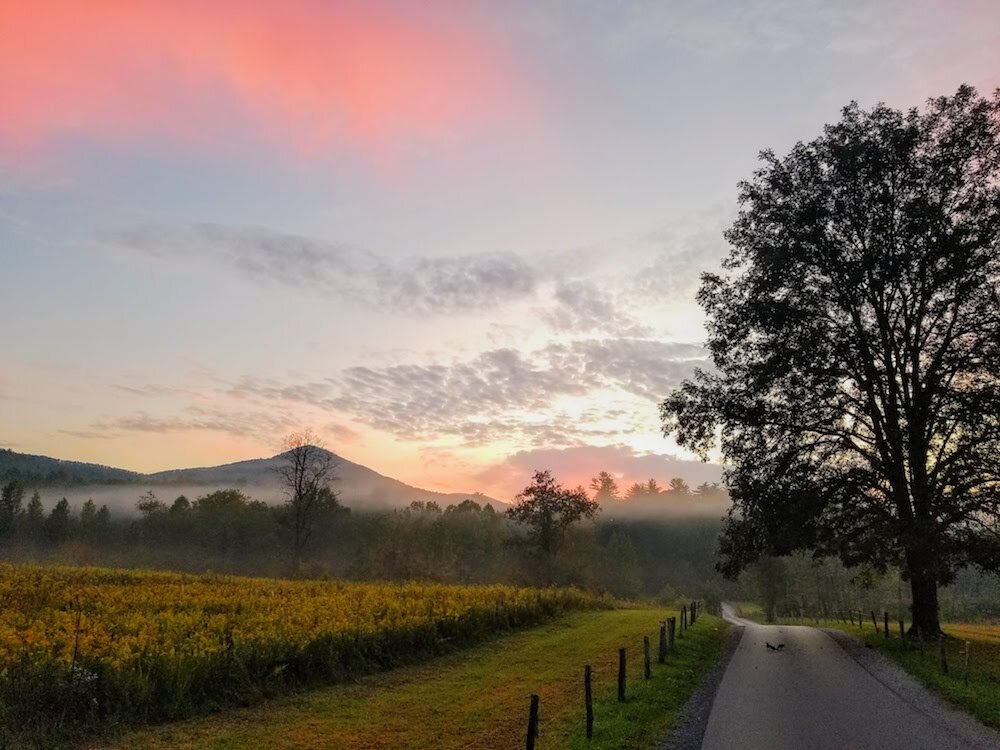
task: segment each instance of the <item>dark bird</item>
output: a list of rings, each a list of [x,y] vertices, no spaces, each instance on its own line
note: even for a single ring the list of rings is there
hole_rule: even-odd
[[[765,642],[766,647],[770,650],[777,650],[777,648],[768,642]]]
[[[777,645],[777,650],[780,650],[784,648],[786,646],[782,643]]]

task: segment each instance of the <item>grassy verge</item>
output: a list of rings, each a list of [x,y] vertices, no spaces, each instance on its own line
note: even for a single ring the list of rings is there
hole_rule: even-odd
[[[683,635],[663,666],[656,663],[657,622],[668,614],[661,610],[636,608],[573,613],[531,630],[508,635],[429,663],[362,678],[357,682],[285,697],[246,709],[236,709],[215,716],[142,731],[120,739],[118,748],[305,748],[322,747],[367,748],[502,748],[523,746],[530,694],[540,695],[539,748],[590,747],[597,748],[650,747],[669,729],[683,704],[715,663],[723,647],[726,625],[706,614]],[[584,735],[583,666],[588,663],[593,667],[595,735],[589,744]],[[628,647],[628,701],[617,704],[617,648]],[[642,636],[650,635],[653,645],[652,680],[643,680]]]
[[[922,652],[917,643],[899,637],[898,626],[890,621],[890,638],[886,638],[884,632],[877,633],[870,619],[860,627],[840,621],[809,618],[779,618],[778,624],[807,625],[839,629],[861,639],[870,646],[891,658],[923,684],[954,705],[967,711],[987,726],[1000,729],[1000,625],[947,623],[942,626],[948,637],[945,641],[945,653],[948,666],[948,675],[943,673],[939,643],[925,644]],[[751,605],[740,606],[740,615],[763,623],[761,611]],[[969,647],[968,673],[966,676],[965,659],[966,642]]]

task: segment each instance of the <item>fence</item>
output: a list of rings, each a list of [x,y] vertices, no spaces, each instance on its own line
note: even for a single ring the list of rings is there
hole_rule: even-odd
[[[658,664],[666,664],[668,655],[678,647],[678,640],[689,627],[693,626],[703,612],[703,602],[695,600],[681,607],[680,620],[674,615],[659,622]],[[587,740],[592,739],[595,719],[592,682],[593,678],[592,665],[584,665],[584,716]],[[530,701],[526,741],[526,750],[533,750],[540,733],[539,726],[539,695],[531,694]],[[617,681],[618,701],[624,703],[627,699],[627,675],[628,647],[620,647],[619,652]],[[643,675],[645,680],[651,679],[653,671],[650,648],[650,639],[647,634],[643,639]]]

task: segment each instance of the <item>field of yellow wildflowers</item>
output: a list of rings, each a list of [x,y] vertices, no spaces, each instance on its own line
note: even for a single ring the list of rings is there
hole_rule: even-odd
[[[220,706],[244,703],[285,689],[344,678],[413,661],[481,639],[491,633],[534,624],[566,611],[605,605],[603,600],[569,589],[534,590],[498,585],[473,587],[415,583],[401,585],[261,579],[86,568],[0,565],[0,729],[8,736],[36,736],[112,728],[121,724],[171,719]]]

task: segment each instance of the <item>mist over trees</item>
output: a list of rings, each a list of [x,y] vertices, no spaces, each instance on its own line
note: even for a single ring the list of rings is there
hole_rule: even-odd
[[[955,95],[931,100],[923,111],[900,112],[882,104],[867,112],[853,103],[817,140],[798,144],[784,157],[764,151],[761,166],[740,188],[741,212],[726,236],[732,248],[720,274],[705,274],[698,299],[708,316],[708,345],[716,371],[699,373],[666,399],[661,409],[665,432],[704,457],[720,442],[733,507],[722,540],[723,571],[734,576],[763,557],[806,551],[874,571],[902,570],[910,589],[913,629],[935,638],[940,632],[939,586],[950,583],[963,567],[1000,572],[1000,91],[990,100],[963,86]]]
[[[341,505],[336,512],[319,518],[297,576],[355,580],[422,580],[471,584],[501,582],[524,585],[570,585],[627,598],[651,598],[667,604],[697,597],[712,604],[723,599],[766,601],[760,567],[753,564],[737,583],[726,579],[715,569],[722,518],[719,512],[635,516],[613,512],[630,501],[602,507],[598,515],[569,525],[561,546],[548,567],[540,567],[526,527],[511,520],[501,508],[470,498],[444,507],[435,502],[418,502],[394,511],[353,510]],[[147,510],[137,516],[114,515],[97,497],[76,508],[54,496],[47,507],[37,491],[14,517],[14,527],[0,536],[0,560],[114,566],[272,576],[292,575],[288,529],[282,506],[258,501],[237,488],[169,500],[148,492],[135,499]],[[893,573],[856,575],[831,559],[819,562],[800,556],[780,559],[781,576],[773,577],[775,615],[818,614],[849,608],[897,610],[899,601],[909,607],[908,593]],[[1000,616],[1000,579],[960,571],[952,585],[942,591],[942,613],[967,619]],[[25,496],[28,492],[0,484],[0,497]],[[688,503],[692,499],[662,497],[660,503]],[[53,526],[63,528],[64,534],[44,533]]]
[[[566,490],[547,472],[539,472],[510,513],[474,497],[443,507],[435,502],[414,502],[407,508],[390,511],[351,510],[338,502],[314,517],[310,539],[296,565],[287,504],[268,504],[232,487],[189,497],[182,494],[170,499],[149,490],[135,497],[136,515],[113,514],[95,497],[74,508],[62,498],[51,498],[46,507],[37,493],[23,506],[24,489],[16,481],[0,486],[0,507],[16,507],[10,532],[0,536],[0,559],[267,575],[290,575],[358,580],[426,580],[463,583],[505,582],[526,585],[572,585],[625,597],[720,597],[723,589],[731,595],[739,590],[714,572],[715,542],[721,526],[717,503],[693,514],[687,505],[690,499],[659,492],[658,503],[665,507],[680,502],[685,512],[653,519],[620,512],[630,501],[616,498],[605,519],[597,512],[599,505],[581,489]]]

